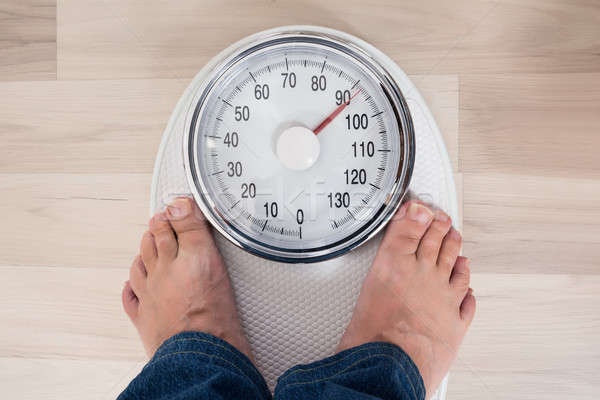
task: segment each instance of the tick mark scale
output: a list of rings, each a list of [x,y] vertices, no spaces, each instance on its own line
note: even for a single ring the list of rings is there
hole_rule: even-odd
[[[264,37],[237,49],[213,71],[206,85],[197,89],[195,109],[186,129],[184,156],[194,197],[211,223],[232,242],[256,254],[281,261],[308,262],[331,258],[367,240],[383,227],[399,204],[405,192],[413,166],[414,136],[408,108],[394,79],[378,62],[378,54],[365,55],[338,38],[325,34],[288,33],[273,37]]]

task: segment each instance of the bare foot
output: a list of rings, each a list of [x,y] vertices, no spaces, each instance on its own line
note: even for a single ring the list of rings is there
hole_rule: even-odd
[[[123,289],[122,298],[124,309],[136,327],[149,357],[153,355],[162,342],[176,334],[185,331],[199,331],[211,334],[225,340],[251,358],[251,351],[240,324],[228,275],[220,254],[215,246],[209,226],[194,201],[188,198],[177,198],[165,211],[154,216],[149,223],[149,229],[142,238],[140,254],[135,259],[130,270],[130,278]]]
[[[428,395],[432,394],[439,385],[457,354],[458,349],[475,313],[476,303],[469,285],[469,259],[459,256],[462,238],[453,227],[450,218],[444,213],[439,211],[434,214],[428,207],[412,201],[403,205],[390,223],[372,266],[364,282],[352,319],[338,347],[338,352],[367,342],[380,341],[390,342],[399,346],[409,355],[420,371]]]

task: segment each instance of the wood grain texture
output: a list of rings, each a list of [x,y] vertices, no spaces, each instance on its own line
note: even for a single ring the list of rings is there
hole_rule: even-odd
[[[126,81],[94,81],[0,82],[0,90],[4,95],[0,97],[0,150],[3,155],[0,159],[0,172],[70,172],[74,173],[119,172],[132,173],[151,172],[161,136],[172,110],[188,82],[173,80],[130,80]]]
[[[465,238],[464,253],[472,257],[477,270],[487,272],[511,273],[568,274],[600,274],[600,204],[597,200],[600,196],[600,180],[594,179],[553,177],[529,175],[463,173],[464,233]]]
[[[416,2],[341,0],[222,1],[64,0],[7,0],[0,4],[0,200],[4,220],[0,235],[0,385],[3,396],[28,399],[101,399],[114,398],[139,370],[145,358],[138,336],[121,309],[119,293],[147,222],[150,177],[160,137],[175,103],[192,77],[211,58],[228,45],[258,30],[289,24],[317,24],[342,30],[367,40],[392,57],[409,74],[430,107],[442,131],[456,175],[465,242],[463,253],[473,259],[473,285],[478,301],[478,313],[451,374],[448,399],[593,399],[600,390],[598,377],[600,324],[600,163],[596,154],[600,139],[600,2],[593,0],[425,0]]]
[[[155,77],[191,77],[211,58],[230,44],[252,33],[276,26],[295,24],[306,24],[330,26],[357,34],[370,41],[400,61],[409,73],[432,73],[431,69],[446,54],[447,49],[479,22],[480,17],[495,3],[489,1],[462,0],[450,3],[429,0],[410,3],[410,13],[395,2],[383,2],[370,6],[359,0],[322,2],[318,0],[298,1],[287,0],[274,2],[256,0],[244,2],[211,0],[199,2],[190,1],[174,2],[165,0],[156,2],[111,0],[100,2],[89,0],[58,0],[58,79],[69,79]],[[395,29],[397,34],[390,34],[390,29]],[[172,29],[176,20],[177,29]]]
[[[3,332],[0,338],[0,357],[11,358],[32,358],[86,360],[115,360],[140,362],[146,358],[135,329],[122,310],[121,299],[121,290],[129,275],[128,268],[88,268],[17,266],[2,266],[0,270],[0,298],[3,302],[0,312],[3,322]]]
[[[56,78],[56,0],[3,0],[0,4],[0,81],[9,80],[40,80]]]
[[[100,360],[78,360],[31,358],[6,358],[0,357],[0,384],[5,394],[16,394],[20,400],[54,400],[58,398],[65,399],[79,399],[83,398],[91,400],[114,400],[143,367],[143,362]],[[31,384],[26,384],[26,379]]]
[[[85,267],[111,267],[126,270],[137,253],[140,237],[147,228],[151,174],[53,174],[0,174],[0,207],[5,214],[3,219],[12,229],[0,229],[0,265],[26,265]]]
[[[600,359],[598,336],[600,332],[600,303],[598,299],[599,275],[495,274],[474,272],[472,282],[478,302],[477,315],[464,342],[458,359],[451,370],[448,400],[463,399],[484,400],[509,399],[513,400],[556,399],[596,399],[599,386],[596,368]],[[474,264],[472,268],[477,272],[478,266]]]
[[[468,172],[494,172],[548,176],[583,177],[600,178],[600,164],[597,151],[600,143],[600,74],[559,74],[527,74],[469,75],[460,78],[460,136],[461,170]]]
[[[79,79],[127,77],[190,77],[217,52],[246,35],[275,26],[295,24],[308,24],[330,26],[361,36],[388,54],[411,74],[501,73],[508,72],[600,72],[600,3],[592,1],[531,0],[521,1],[461,0],[449,2],[433,0],[410,2],[379,1],[375,3],[366,3],[359,0],[309,1],[232,1],[172,2],[167,0],[151,2],[110,0],[99,2],[91,0],[58,0],[58,75],[60,79]]]
[[[469,25],[469,32],[456,41],[445,58],[441,60],[435,70],[439,73],[479,74],[484,73],[517,74],[519,73],[600,72],[600,3],[593,0],[500,0],[485,8],[481,14],[477,14],[475,9],[471,10],[471,15],[477,15],[477,23]]]
[[[0,230],[0,265],[47,266],[65,266],[77,268],[90,268],[95,267],[128,269],[138,250],[140,237],[147,228],[151,174],[0,174],[0,192],[4,194],[0,199],[0,208],[5,212],[4,223],[12,228]],[[457,190],[462,194],[462,180],[457,175]]]
[[[0,97],[0,172],[104,173],[108,172],[151,173],[161,137],[171,113],[190,80],[162,79],[158,80],[138,79],[121,80],[58,81],[38,82],[0,82],[0,92],[6,94]],[[449,146],[449,153],[454,166],[458,164],[457,130],[458,124],[458,80],[455,76],[434,75],[425,77],[415,77],[415,82],[423,96],[431,103],[431,109]]]

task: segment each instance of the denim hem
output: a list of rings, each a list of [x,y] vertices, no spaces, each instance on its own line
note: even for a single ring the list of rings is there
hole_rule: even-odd
[[[387,362],[393,365],[393,371],[397,371],[396,378],[400,380],[403,386],[408,388],[410,399],[425,399],[425,389],[422,378],[418,369],[410,357],[399,347],[393,344],[384,342],[374,342],[361,345],[341,352],[325,359],[309,364],[296,366],[285,372],[278,380],[275,397],[287,389],[298,386],[316,384],[334,380],[344,374],[356,372],[375,363]]]
[[[173,336],[162,344],[148,363],[144,368],[145,369],[162,359],[169,357],[176,357],[189,355],[193,355],[201,358],[208,359],[212,362],[244,376],[253,382],[256,386],[264,394],[264,398],[271,398],[271,394],[263,377],[248,357],[233,346],[227,342],[210,334],[202,332],[183,332]]]

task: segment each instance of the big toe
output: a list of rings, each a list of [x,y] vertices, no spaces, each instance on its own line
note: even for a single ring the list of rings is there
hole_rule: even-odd
[[[395,253],[406,255],[413,254],[417,251],[420,242],[432,221],[434,213],[428,207],[415,201],[409,201],[400,208],[390,223],[387,229],[381,247],[393,249]]]
[[[435,218],[431,223],[420,244],[417,253],[418,258],[429,264],[435,264],[437,261],[439,253],[444,237],[448,232],[452,225],[451,219],[447,214],[440,210],[436,212]]]
[[[199,248],[201,246],[213,246],[213,242],[211,233],[205,218],[193,199],[187,198],[178,198],[167,207],[166,214],[179,242],[179,251],[184,252]]]

